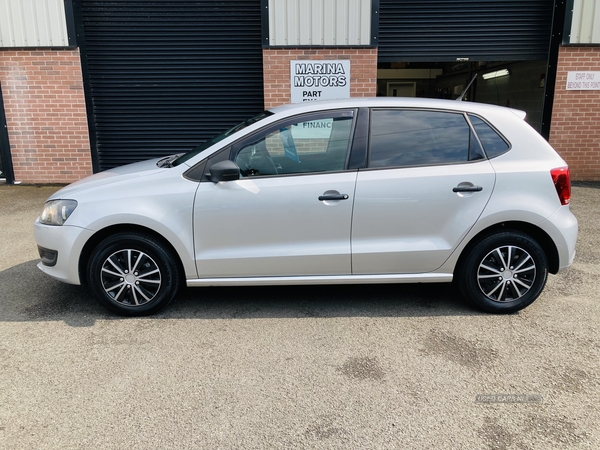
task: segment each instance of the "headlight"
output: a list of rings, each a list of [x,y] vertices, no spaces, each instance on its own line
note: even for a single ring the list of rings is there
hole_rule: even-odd
[[[40,223],[48,225],[54,225],[58,226],[63,225],[78,205],[75,200],[53,200],[47,202],[39,219]]]

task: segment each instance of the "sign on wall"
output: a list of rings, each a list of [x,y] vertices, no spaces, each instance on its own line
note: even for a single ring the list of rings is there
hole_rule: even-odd
[[[290,61],[291,81],[291,103],[297,103],[308,101],[324,100],[350,98],[350,60],[297,60],[295,61]]]
[[[566,90],[600,90],[600,71],[577,71],[575,72],[568,72]]]

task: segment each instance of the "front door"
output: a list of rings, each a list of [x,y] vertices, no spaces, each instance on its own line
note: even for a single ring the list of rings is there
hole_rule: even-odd
[[[345,170],[353,123],[354,110],[304,115],[278,123],[256,133],[233,146],[230,157],[241,169],[242,177],[236,181],[214,183],[210,181],[202,181],[199,185],[195,201],[194,216],[195,253],[199,278],[278,276],[351,275],[350,239],[352,210],[357,172]]]

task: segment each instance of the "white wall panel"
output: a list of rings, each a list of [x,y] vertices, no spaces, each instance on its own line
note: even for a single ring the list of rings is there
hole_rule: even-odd
[[[64,0],[0,0],[0,47],[6,48],[13,47],[68,47],[68,39]]]
[[[573,13],[571,28],[570,44],[600,44],[600,0],[574,0]]]
[[[327,45],[336,46],[371,45],[371,0],[269,0],[269,45],[274,46],[320,46]]]

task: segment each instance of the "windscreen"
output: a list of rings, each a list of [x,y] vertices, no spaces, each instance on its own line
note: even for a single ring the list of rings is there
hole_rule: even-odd
[[[183,155],[172,162],[172,166],[177,166],[187,161],[220,141],[241,130],[273,114],[273,113],[266,111],[245,121],[216,136],[209,140],[202,143],[188,153]]]

